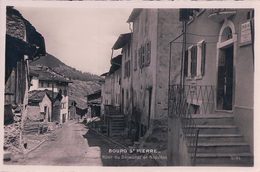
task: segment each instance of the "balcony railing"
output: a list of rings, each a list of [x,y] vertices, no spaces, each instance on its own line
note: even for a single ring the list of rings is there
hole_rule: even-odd
[[[204,114],[213,113],[215,105],[214,100],[215,86],[189,85],[171,85],[169,92],[169,116],[180,119],[183,132],[187,142],[187,146],[188,146],[191,153],[191,159],[192,165],[196,165],[196,156],[197,146],[198,140],[199,130],[192,116],[194,114]]]

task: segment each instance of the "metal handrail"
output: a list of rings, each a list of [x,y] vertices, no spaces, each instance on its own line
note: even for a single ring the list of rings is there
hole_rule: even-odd
[[[199,136],[199,129],[192,116],[192,114],[206,114],[212,112],[214,108],[215,103],[214,102],[214,86],[208,85],[171,85],[169,91],[170,89],[169,96],[169,110],[171,111],[170,115],[175,115],[175,117],[180,119],[183,133],[187,141],[188,146],[191,151],[191,164],[196,166],[196,160],[197,148]],[[200,108],[196,108],[197,104]]]

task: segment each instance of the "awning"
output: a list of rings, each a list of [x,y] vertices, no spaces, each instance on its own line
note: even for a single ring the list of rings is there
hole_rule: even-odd
[[[115,72],[116,70],[120,69],[121,65],[122,57],[122,55],[119,55],[117,56],[112,59],[111,60],[111,68],[110,66],[109,74],[111,74]]]
[[[131,37],[132,33],[124,33],[126,34],[121,34],[113,46],[112,49],[116,50],[121,48],[125,46],[131,39]]]

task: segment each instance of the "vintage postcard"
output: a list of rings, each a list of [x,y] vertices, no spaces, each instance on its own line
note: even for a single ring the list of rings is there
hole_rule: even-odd
[[[190,167],[238,167],[249,171],[256,168],[254,127],[255,119],[254,107],[255,83],[256,30],[258,9],[253,6],[228,6],[228,8],[210,7],[170,7],[120,6],[103,6],[89,7],[86,2],[70,8],[66,3],[50,5],[23,5],[7,4],[3,7],[5,11],[4,22],[4,71],[3,129],[3,167],[11,168],[20,166],[77,167],[102,166],[109,167],[162,167],[166,166],[175,167],[179,166]]]

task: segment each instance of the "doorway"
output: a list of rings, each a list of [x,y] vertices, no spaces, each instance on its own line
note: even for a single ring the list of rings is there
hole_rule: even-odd
[[[218,65],[218,72],[217,91],[217,109],[220,110],[227,110],[231,111],[233,106],[233,73],[234,63],[233,65],[234,57],[234,53],[233,55],[234,50],[234,46],[233,45],[229,46],[230,47],[220,49],[220,53]]]
[[[148,130],[150,128],[151,116],[151,110],[152,106],[151,108],[152,102],[152,87],[148,88]]]

